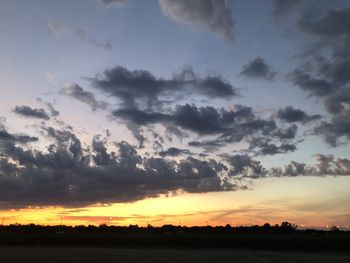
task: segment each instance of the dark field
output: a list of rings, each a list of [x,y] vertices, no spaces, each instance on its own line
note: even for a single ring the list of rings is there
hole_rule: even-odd
[[[256,250],[304,252],[341,253],[350,253],[350,233],[346,232],[334,233],[303,233],[297,232],[295,233],[227,233],[0,233],[0,246],[44,246],[67,247],[92,247],[115,248],[137,248],[188,249],[241,249]]]
[[[80,262],[89,263],[96,262],[100,263],[121,262],[147,262],[151,263],[163,262],[172,263],[201,262],[205,263],[210,262],[231,262],[235,263],[256,262],[282,263],[295,262],[315,262],[322,263],[330,262],[334,263],[341,262],[350,262],[350,255],[338,253],[334,254],[314,253],[278,252],[265,251],[214,249],[215,250],[189,249],[131,249],[85,248],[43,247],[0,247],[0,262],[13,263],[76,263]]]
[[[350,232],[338,231],[298,230],[291,228],[272,228],[266,229],[263,227],[235,228],[227,227],[191,227],[193,228],[170,226],[141,228],[132,226],[127,227],[101,226],[97,227],[89,226],[81,226],[75,227],[57,226],[13,225],[9,226],[0,227],[0,246],[45,246],[66,247],[92,247],[115,248],[132,248],[193,249],[233,249],[238,250],[242,249],[255,250],[306,252],[311,252],[350,253]]]
[[[298,230],[289,226],[285,227],[231,227],[178,227],[174,226],[152,227],[143,228],[134,226],[125,227],[105,226],[80,226],[76,227],[60,226],[12,225],[0,227],[0,262],[39,263],[100,262],[178,262],[182,263],[191,262],[285,262],[350,262],[350,232],[336,231]]]

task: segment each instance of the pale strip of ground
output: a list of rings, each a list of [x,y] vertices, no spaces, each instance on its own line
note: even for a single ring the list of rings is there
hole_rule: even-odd
[[[282,252],[267,251],[245,250],[220,250],[216,249],[210,250],[184,249],[124,249],[102,248],[90,248],[86,247],[82,248],[46,247],[12,247],[0,247],[0,262],[13,263],[96,263],[126,262],[149,263],[156,263],[160,262],[173,263],[193,263],[198,262],[205,263],[213,262],[217,263],[224,262],[240,263],[253,262],[267,263],[311,262],[324,263],[350,262],[350,254],[324,253],[304,253]]]

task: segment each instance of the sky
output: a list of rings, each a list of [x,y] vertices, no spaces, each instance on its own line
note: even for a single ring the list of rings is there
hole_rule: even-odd
[[[350,150],[350,3],[346,0],[147,0],[78,0],[72,1],[0,0],[0,92],[0,214],[3,223],[72,224],[156,225],[171,224],[194,225],[248,225],[289,221],[302,226],[324,227],[335,225],[346,228],[350,225]]]

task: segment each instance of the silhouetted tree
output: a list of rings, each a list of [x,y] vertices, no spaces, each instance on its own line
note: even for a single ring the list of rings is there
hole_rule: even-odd
[[[336,226],[332,226],[330,229],[331,232],[340,232],[340,229]]]

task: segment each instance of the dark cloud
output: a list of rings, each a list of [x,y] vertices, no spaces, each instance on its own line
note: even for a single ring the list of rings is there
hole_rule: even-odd
[[[173,125],[170,125],[166,127],[166,131],[165,134],[166,138],[170,141],[172,141],[173,136],[176,136],[181,142],[184,138],[188,138],[189,136],[188,134],[181,130],[177,127]]]
[[[158,78],[148,71],[144,70],[137,70],[131,71],[118,65],[117,67],[107,70],[102,75],[98,75],[91,80],[94,87],[120,99],[126,107],[130,108],[138,103],[144,103],[147,107],[160,105],[160,97],[165,98],[169,96],[188,94],[195,94],[210,98],[215,98],[228,99],[238,94],[237,91],[230,83],[219,76],[208,76],[201,78],[195,74],[191,68],[187,68],[178,74],[169,79]]]
[[[3,143],[26,143],[38,141],[38,138],[27,135],[21,134],[12,134],[8,133],[8,131],[1,129],[0,130],[0,144]]]
[[[94,136],[91,147],[83,148],[79,138],[74,134],[72,129],[61,130],[50,127],[42,126],[44,134],[54,142],[45,149],[41,150],[31,148],[22,143],[33,141],[33,137],[22,135],[9,134],[2,124],[0,135],[0,204],[2,208],[19,208],[29,206],[55,206],[78,207],[99,203],[129,202],[171,193],[187,192],[192,193],[203,193],[217,191],[232,191],[244,187],[241,180],[245,178],[255,179],[263,177],[276,176],[290,176],[309,175],[313,176],[334,175],[350,175],[350,161],[346,159],[340,159],[330,155],[317,155],[317,164],[313,166],[308,166],[302,163],[292,162],[284,167],[269,169],[264,168],[259,161],[253,159],[247,155],[221,155],[223,162],[210,159],[203,155],[205,161],[190,157],[176,161],[166,158],[145,157],[138,154],[136,147],[126,142],[114,143],[115,151],[111,151],[108,142],[109,132],[106,137]],[[179,152],[187,154],[187,150],[179,149],[167,149],[167,156],[173,155]]]
[[[322,12],[316,8],[305,13],[304,13],[298,24],[299,24],[300,28],[306,32],[325,38],[331,38],[348,35],[350,34],[350,30],[348,26],[350,22],[350,8],[335,10],[331,9],[326,11],[326,13]]]
[[[107,107],[107,103],[106,103],[102,101],[97,101],[94,95],[90,92],[86,91],[76,83],[73,83],[63,88],[60,92],[61,94],[69,96],[89,105],[92,109],[93,110],[105,109]]]
[[[250,144],[249,138],[255,135],[260,135],[265,136],[271,141],[270,137],[274,137],[279,138],[276,134],[277,131],[275,122],[271,120],[253,119],[254,120],[245,121],[241,122],[239,121],[232,123],[232,125],[221,133],[216,139],[197,141],[197,140],[188,142],[188,145],[192,147],[200,147],[204,149],[208,152],[213,152],[218,150],[223,147],[233,143],[241,142],[245,140]]]
[[[246,107],[241,105],[236,105],[228,110],[222,108],[217,109],[210,106],[202,107],[198,107],[192,104],[186,104],[184,105],[177,105],[174,110],[165,113],[150,111],[144,111],[137,109],[122,109],[114,111],[112,114],[115,118],[120,119],[125,122],[128,126],[147,127],[159,124],[165,127],[177,127],[177,131],[182,130],[193,133],[200,136],[213,136],[217,137],[213,139],[197,140],[192,140],[187,144],[192,147],[200,147],[209,152],[215,151],[229,144],[240,142],[253,136],[262,136],[269,140],[291,140],[295,138],[297,126],[293,126],[286,128],[278,128],[273,119],[262,119],[256,116],[250,107]],[[289,145],[284,143],[276,148],[275,153],[281,153],[295,150]]]
[[[293,144],[288,144],[284,143],[278,146],[272,143],[267,143],[269,144],[264,144],[257,146],[260,147],[259,152],[259,154],[264,155],[273,155],[283,153],[293,152],[298,148]]]
[[[246,155],[228,155],[226,154],[221,156],[230,164],[232,168],[231,173],[234,175],[242,175],[246,177],[255,178],[264,177],[268,171],[264,168],[263,168],[260,162],[252,159],[251,157],[245,154]]]
[[[236,116],[235,112],[229,112],[224,110],[218,111],[214,108],[210,106],[198,108],[194,105],[187,104],[182,106],[177,106],[173,116],[174,123],[183,128],[190,130],[199,134],[212,134],[224,132],[232,125]]]
[[[295,144],[282,142],[278,145],[275,143],[271,141],[273,140],[267,137],[257,137],[249,140],[249,151],[255,154],[256,155],[273,155],[291,152],[294,152],[297,148]]]
[[[343,88],[338,90],[329,96],[328,96],[323,100],[326,110],[335,116],[338,116],[344,114],[345,116],[347,112],[347,108],[350,103],[350,89],[349,87],[345,87]]]
[[[129,122],[126,125],[127,127],[132,133],[135,138],[138,142],[138,148],[140,148],[140,149],[145,147],[145,142],[147,142],[147,138],[144,136],[143,131],[139,126],[133,123]]]
[[[334,92],[335,89],[331,82],[327,80],[313,77],[308,73],[301,70],[295,70],[295,71],[288,75],[288,77],[292,82],[292,83],[308,93],[313,96],[323,97],[328,95]]]
[[[185,155],[189,155],[192,153],[187,149],[182,149],[174,147],[171,147],[167,149],[167,150],[159,152],[159,154],[161,157],[172,156],[172,157],[177,156]]]
[[[323,103],[326,109],[331,115],[331,119],[327,122],[323,122],[314,130],[316,135],[322,136],[329,145],[334,146],[350,141],[350,124],[348,118],[350,111],[349,104],[350,106],[350,76],[348,73],[350,69],[350,31],[348,25],[350,22],[350,9],[346,8],[337,10],[331,9],[322,10],[315,8],[310,11],[304,13],[298,23],[299,29],[310,36],[312,40],[311,48],[303,57],[309,67],[301,67],[289,75],[289,79],[297,86],[312,96],[319,98]]]
[[[155,123],[171,121],[172,117],[171,115],[155,112],[148,112],[136,109],[121,109],[113,112],[113,116],[129,121],[138,125],[144,125],[153,124]]]
[[[308,73],[302,73],[299,71],[293,76],[299,79],[293,83],[311,95],[318,97],[322,100],[326,110],[331,114],[331,122],[323,122],[315,128],[315,134],[323,137],[328,144],[334,147],[342,143],[342,139],[350,140],[350,122],[348,117],[350,113],[350,91],[348,84],[339,86],[329,81],[329,79],[312,79]]]
[[[101,3],[107,6],[113,6],[111,5],[117,6],[121,6],[126,4],[129,0],[99,0]]]
[[[238,176],[242,178],[246,177],[254,179],[270,177],[281,177],[288,176],[286,177],[307,176],[350,176],[350,160],[343,158],[337,158],[331,155],[316,154],[316,165],[311,165],[301,162],[292,161],[285,166],[275,167],[268,169],[264,168],[259,161],[253,159],[247,155],[229,155],[225,154],[221,157],[231,166],[230,173],[231,175]]]
[[[277,113],[277,117],[282,120],[286,122],[292,123],[295,122],[307,123],[308,122],[320,119],[323,116],[319,115],[309,115],[305,112],[299,109],[296,109],[291,106],[289,106],[282,109],[279,109]]]
[[[46,111],[44,109],[40,108],[41,109],[32,108],[28,106],[16,106],[14,110],[15,113],[20,115],[24,117],[35,118],[39,119],[48,120],[50,119],[50,117]]]
[[[326,155],[318,154],[316,156],[318,163],[316,167],[317,167],[315,173],[319,174],[330,175],[350,175],[350,160],[343,158],[336,158],[332,155]]]
[[[211,152],[219,150],[219,149],[225,145],[225,143],[221,140],[206,140],[202,141],[190,141],[188,144],[189,146],[194,147],[202,148],[206,150],[207,152]]]
[[[184,98],[191,94],[202,96],[210,99],[215,98],[224,99],[231,98],[237,94],[236,89],[225,80],[218,76],[208,76],[204,78],[198,77],[191,68],[186,68],[169,79],[162,79],[156,77],[148,71],[142,70],[131,71],[125,68],[117,66],[90,80],[94,87],[118,98],[121,103],[121,107],[110,114],[118,120],[122,120],[127,126],[139,143],[140,148],[144,147],[145,138],[143,134],[142,127],[153,129],[157,123],[166,128],[166,137],[172,141],[172,134],[181,139],[188,135],[184,132],[192,132],[200,136],[216,136],[218,138],[202,140],[193,140],[188,145],[194,147],[201,147],[208,151],[213,151],[231,143],[240,142],[245,138],[255,135],[271,137],[281,140],[292,139],[296,132],[292,129],[286,130],[278,129],[274,119],[261,119],[254,114],[252,108],[240,105],[235,105],[230,109],[219,109],[209,106],[200,107],[193,104],[176,105],[162,102],[171,100],[179,96]],[[274,151],[278,153],[292,151],[292,146],[283,144]],[[153,142],[154,147],[161,149],[161,145]],[[265,76],[273,74],[270,69],[268,73],[264,72]]]
[[[183,105],[177,105],[175,109],[168,113],[164,113],[149,111],[144,111],[136,109],[123,109],[114,111],[113,116],[120,118],[127,122],[131,122],[138,125],[146,125],[159,123],[165,125],[172,125],[195,133],[199,135],[211,135],[220,134],[226,137],[227,140],[236,141],[240,141],[244,136],[260,132],[267,134],[276,129],[276,125],[274,121],[260,119],[255,116],[251,108],[239,105],[237,105],[235,109],[230,110],[220,109],[216,109],[210,106],[202,107],[198,107],[192,104],[193,105],[187,104]]]
[[[275,167],[270,169],[269,174],[272,176],[278,177],[285,176],[291,177],[300,176],[310,175],[314,172],[312,168],[307,166],[305,163],[295,162],[296,161],[292,161],[284,167]]]
[[[40,140],[36,137],[31,136],[24,134],[15,134],[9,133],[7,129],[3,123],[3,121],[0,117],[0,148],[1,146],[2,145],[19,143],[22,144],[30,143],[28,142],[34,142]],[[1,155],[1,151],[0,152],[0,157]]]
[[[322,136],[327,143],[332,146],[335,147],[343,143],[341,139],[343,138],[347,141],[349,141],[350,139],[350,125],[349,114],[348,116],[349,112],[345,115],[341,114],[342,115],[337,115],[333,117],[331,122],[323,122],[318,126],[315,129],[315,134]]]
[[[78,138],[72,131],[65,129],[67,130],[62,130],[56,129],[52,127],[45,127],[45,126],[41,128],[46,132],[47,136],[55,140],[56,144],[55,144],[50,147],[58,147],[59,149],[63,149],[68,148],[71,154],[72,153],[74,158],[82,158],[83,152],[81,141]]]
[[[341,158],[336,158],[332,155],[317,154],[316,157],[317,162],[316,165],[306,165],[308,164],[293,161],[284,167],[280,168],[272,168],[269,172],[269,176],[325,176],[329,175],[338,176],[350,176],[350,160]]]
[[[272,2],[273,7],[272,14],[275,16],[282,16],[287,14],[294,10],[303,3],[303,0],[271,0]]]
[[[69,206],[73,207],[99,203],[128,202],[180,191],[197,193],[201,192],[224,191],[236,190],[236,185],[228,181],[228,174],[225,179],[221,175],[228,169],[222,163],[212,160],[199,160],[191,157],[178,161],[167,160],[163,158],[146,158],[139,155],[134,147],[126,142],[117,143],[117,152],[107,151],[106,142],[99,137],[95,137],[90,151],[82,149],[75,135],[68,131],[56,130],[50,127],[46,129],[47,134],[55,140],[55,144],[51,145],[44,151],[25,149],[12,143],[0,144],[2,155],[0,159],[0,205],[7,208],[24,207],[29,205],[42,206],[50,205]]]
[[[350,23],[350,8],[343,8],[345,9],[333,10],[333,9],[322,11],[317,9],[304,13],[299,22],[298,23],[299,27],[304,33],[308,34],[314,38],[315,48],[311,54],[317,59],[317,70],[316,74],[329,81],[333,87],[333,91],[341,89],[349,82],[350,78],[348,72],[350,68],[350,50],[349,46],[350,42],[350,30],[347,25]],[[331,56],[326,56],[324,52],[323,52],[326,48]]]
[[[101,139],[101,136],[99,135],[95,135],[92,142],[92,150],[94,154],[93,153],[92,158],[94,162],[97,166],[109,165],[113,159],[113,157],[114,153],[109,154],[106,147],[107,142],[107,138]]]
[[[258,79],[273,80],[277,72],[273,72],[270,66],[266,63],[264,59],[258,57],[253,60],[250,61],[247,65],[243,66],[243,68],[240,74],[247,77],[252,78]]]
[[[274,135],[280,139],[283,140],[290,140],[295,138],[297,133],[298,128],[297,125],[294,124],[286,128],[281,128],[277,129]]]
[[[199,1],[195,0],[179,0],[175,1],[169,0],[159,0],[159,1],[163,14],[178,22],[191,26],[201,26],[206,28],[212,32],[230,41],[233,41],[233,34],[235,23],[232,17],[232,4],[231,0],[203,0]]]

